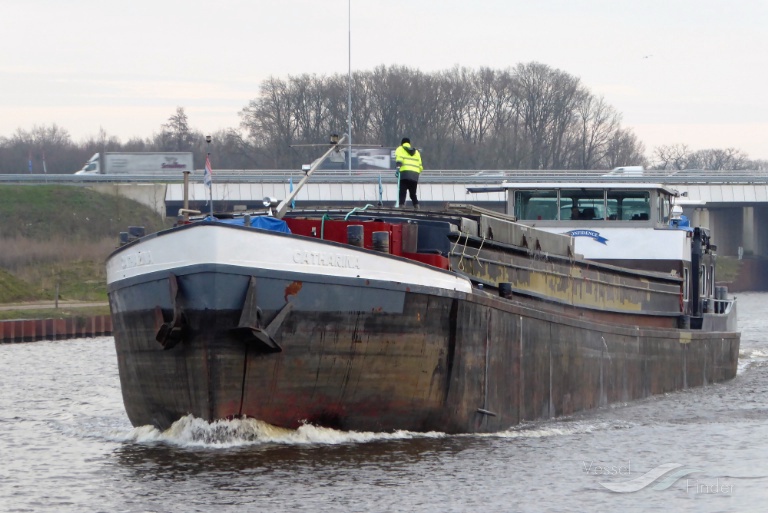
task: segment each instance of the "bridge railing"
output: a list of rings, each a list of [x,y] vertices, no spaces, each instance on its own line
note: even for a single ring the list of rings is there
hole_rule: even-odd
[[[704,184],[721,183],[725,184],[768,183],[768,170],[715,171],[699,170],[646,170],[626,176],[614,174],[606,170],[437,170],[425,169],[420,180],[438,183],[480,183],[570,181],[578,182],[613,181],[691,184],[697,183]],[[145,175],[126,174],[114,175],[34,174],[0,174],[0,183],[59,184],[127,183],[171,183],[184,181],[181,173]],[[286,182],[292,179],[295,183],[305,174],[300,170],[268,170],[222,169],[213,171],[214,181],[226,183],[243,182]],[[318,170],[313,175],[313,181],[331,183],[351,182],[368,183],[374,182],[391,183],[397,181],[394,170],[354,169],[350,170]],[[193,181],[202,181],[203,170],[195,170],[189,178]]]

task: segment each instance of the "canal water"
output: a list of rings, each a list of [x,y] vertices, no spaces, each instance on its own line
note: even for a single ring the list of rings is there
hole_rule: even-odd
[[[449,436],[439,433],[354,433],[305,426],[296,431],[281,430],[253,421],[231,421],[211,425],[186,417],[164,433],[148,427],[132,428],[123,410],[112,338],[108,337],[0,346],[0,512],[106,512],[313,511],[394,512],[629,511],[764,512],[768,505],[768,293],[739,294],[740,325],[743,332],[738,377],[727,383],[679,392],[552,421],[531,423],[498,434]]]

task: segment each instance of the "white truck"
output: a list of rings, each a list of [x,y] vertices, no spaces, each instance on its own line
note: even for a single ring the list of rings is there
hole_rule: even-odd
[[[100,174],[104,175],[121,174],[151,175],[158,174],[180,174],[184,171],[194,172],[193,154],[189,152],[136,152],[132,153],[122,152],[95,153],[85,164],[83,168],[74,173],[80,175],[93,175]]]

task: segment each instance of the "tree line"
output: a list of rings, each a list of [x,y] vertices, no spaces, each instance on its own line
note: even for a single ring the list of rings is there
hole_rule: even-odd
[[[403,66],[380,67],[347,75],[318,76],[305,74],[286,78],[271,77],[260,83],[259,94],[240,111],[241,126],[211,134],[213,141],[209,146],[202,131],[191,128],[184,108],[179,106],[157,132],[146,139],[134,138],[124,143],[105,132],[75,144],[65,129],[56,125],[36,127],[29,131],[19,129],[10,137],[0,137],[0,173],[20,173],[31,172],[70,173],[80,168],[92,153],[110,151],[194,151],[196,166],[201,168],[205,153],[210,150],[214,167],[221,169],[295,169],[317,157],[322,149],[310,145],[327,142],[330,134],[351,132],[353,144],[396,147],[403,136],[408,136],[420,150],[429,169],[611,169],[618,166],[639,165],[657,169],[698,169],[731,170],[768,168],[768,161],[754,161],[737,148],[694,150],[681,143],[657,148],[646,158],[644,145],[630,129],[622,126],[620,114],[601,97],[594,95],[575,76],[534,61],[503,70],[456,68],[431,74]],[[351,114],[347,109],[351,89]]]

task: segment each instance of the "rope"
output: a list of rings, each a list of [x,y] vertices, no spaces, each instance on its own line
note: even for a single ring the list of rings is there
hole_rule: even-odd
[[[478,262],[479,265],[479,261],[478,257],[480,253],[486,239],[486,238],[484,235],[481,241],[481,244],[478,249],[476,254],[473,256],[474,260]]]
[[[321,230],[320,239],[324,241],[324,224],[326,219],[330,220],[332,218],[326,213],[322,215],[321,222]]]
[[[364,207],[360,208],[361,207],[356,207],[351,210],[345,217],[344,220],[347,221],[348,219],[354,212],[359,211],[364,211],[368,208],[374,206],[371,204],[366,204]]]
[[[464,271],[464,266],[463,262],[467,245],[469,239],[469,235],[467,234],[464,236],[466,237],[466,241],[464,245],[458,265],[458,268],[462,271]],[[457,241],[457,245],[460,240],[460,235]]]

